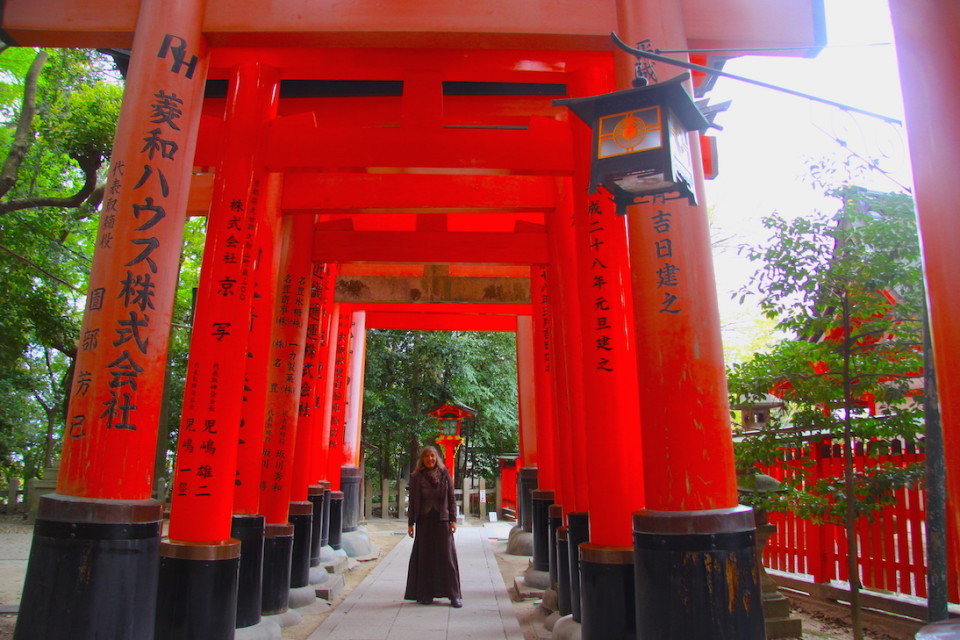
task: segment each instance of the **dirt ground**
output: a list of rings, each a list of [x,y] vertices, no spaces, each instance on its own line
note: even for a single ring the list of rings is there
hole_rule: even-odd
[[[19,602],[32,533],[32,526],[24,523],[20,516],[0,516],[0,640],[12,640],[16,618],[15,613],[5,613]],[[525,572],[530,558],[506,555],[506,541],[490,540],[505,583],[514,601],[514,607],[524,632],[525,640],[539,640],[550,637],[542,625],[549,612],[544,609],[537,595],[522,600],[514,586],[514,579]],[[308,607],[309,612],[302,612],[303,620],[301,624],[283,629],[283,640],[305,640],[323,620],[376,566],[377,560],[352,564],[352,568],[345,575],[345,589],[331,604],[321,603]],[[839,621],[820,618],[795,610],[793,614],[803,619],[803,640],[846,640],[852,638],[851,630]],[[368,521],[366,528],[371,540],[380,550],[380,558],[385,557],[402,538],[405,528],[396,520],[377,520]],[[887,636],[866,634],[865,640],[893,640]]]

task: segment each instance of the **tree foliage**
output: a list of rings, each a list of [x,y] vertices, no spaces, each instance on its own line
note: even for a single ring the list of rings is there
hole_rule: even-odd
[[[476,410],[476,417],[464,419],[462,435],[467,439],[459,457],[462,472],[491,479],[498,466],[497,455],[516,450],[518,430],[515,335],[507,333],[411,331],[384,331],[372,330],[368,332],[364,400],[363,439],[368,448],[366,456],[368,475],[397,479],[407,471],[420,446],[432,443],[437,433],[437,421],[426,413],[447,402]]]
[[[772,464],[788,453],[801,456],[811,447],[840,440],[844,460],[843,473],[810,480],[804,466],[780,465],[786,474],[783,491],[758,495],[754,504],[768,510],[792,511],[802,517],[844,525],[847,532],[854,638],[861,638],[856,521],[893,501],[895,490],[922,477],[922,469],[870,462],[893,440],[914,442],[923,431],[922,382],[923,371],[922,326],[924,298],[917,231],[911,198],[903,195],[873,193],[847,186],[832,192],[842,205],[836,215],[817,215],[789,220],[775,213],[763,219],[770,236],[765,244],[743,249],[759,268],[741,294],[741,301],[755,300],[763,314],[777,321],[777,328],[788,336],[751,360],[732,366],[728,374],[733,406],[750,407],[776,398],[783,407],[759,433],[744,434],[736,445],[738,464],[747,477],[757,462]],[[854,449],[867,453],[867,464],[854,466]]]
[[[110,73],[111,65],[95,52],[87,50],[46,50],[0,47],[0,270],[3,286],[0,290],[0,377],[5,403],[0,428],[0,454],[5,475],[18,475],[24,480],[38,476],[57,454],[65,397],[65,386],[75,352],[96,227],[95,213],[103,190],[99,188],[112,142],[123,89]]]

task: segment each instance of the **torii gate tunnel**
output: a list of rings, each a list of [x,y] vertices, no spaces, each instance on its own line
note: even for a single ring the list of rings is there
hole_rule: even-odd
[[[621,218],[606,195],[589,193],[590,128],[553,100],[600,95],[631,86],[636,61],[611,45],[609,34],[664,50],[739,50],[784,47],[783,55],[814,55],[824,43],[822,0],[487,0],[324,1],[208,0],[10,0],[0,3],[3,41],[22,46],[83,47],[129,51],[127,86],[104,200],[56,493],[42,500],[15,638],[223,638],[287,607],[286,590],[303,585],[319,551],[356,525],[364,334],[368,328],[516,331],[518,338],[522,466],[559,527],[550,540],[568,541],[571,575],[561,585],[586,638],[763,639],[752,511],[738,505],[700,153],[711,145],[690,133],[697,205],[661,197],[630,206]],[[959,226],[946,216],[960,182],[939,175],[958,162],[957,119],[934,117],[956,101],[957,83],[922,83],[936,69],[951,78],[953,5],[892,0],[899,37],[910,46],[907,108],[918,131],[937,121],[940,134],[912,136],[937,356],[947,364],[960,347],[949,320],[960,315],[947,275],[957,273]],[[183,223],[187,216],[209,217],[180,431],[168,537],[161,538],[162,507],[151,498],[162,387]],[[958,377],[941,376],[944,424],[952,424],[960,396]],[[695,73],[689,93],[707,93],[710,78]],[[654,69],[661,82],[681,71],[662,64]],[[694,62],[714,64],[709,54],[690,54]]]

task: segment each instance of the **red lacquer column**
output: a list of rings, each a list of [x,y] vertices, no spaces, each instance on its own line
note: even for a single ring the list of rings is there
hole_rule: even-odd
[[[538,468],[539,475],[539,455],[537,435],[537,409],[533,322],[531,316],[518,316],[516,336],[519,416],[520,427],[519,436],[520,457],[519,461],[521,468]]]
[[[292,486],[300,386],[302,376],[304,348],[310,290],[310,248],[313,232],[313,219],[308,216],[292,216],[282,220],[281,263],[273,314],[272,342],[268,360],[267,401],[264,428],[260,508],[269,524],[285,524],[288,520],[288,510]]]
[[[701,204],[655,196],[650,203],[629,207],[627,215],[633,282],[637,339],[647,507],[634,516],[637,636],[684,640],[726,637],[748,640],[765,637],[754,544],[755,527],[751,509],[739,507],[709,228],[703,198],[703,173],[696,133],[690,133],[695,189]],[[687,49],[682,7],[672,0],[638,3],[618,1],[620,35],[630,42],[646,39],[657,49]],[[618,55],[619,89],[629,88],[635,60]],[[680,69],[658,64],[656,74],[660,82],[678,74]],[[676,590],[662,589],[666,581],[685,586]]]
[[[587,449],[579,454],[588,457],[602,449],[605,461],[602,466],[591,465],[589,490],[590,542],[596,545],[624,547],[632,544],[631,513],[644,505],[644,483],[637,395],[637,360],[631,301],[631,289],[624,219],[616,215],[612,201],[600,194],[588,195],[591,137],[590,128],[573,116],[570,122],[573,133],[576,167],[573,182],[573,215],[576,247],[577,287],[580,303],[584,395],[587,399],[585,411],[591,438]],[[611,88],[610,80],[600,73],[585,71],[572,75],[569,85],[572,96],[595,95]]]
[[[158,576],[156,554],[162,516],[162,506],[150,499],[170,327],[194,150],[208,63],[201,27],[205,4],[202,0],[144,1],[140,3],[126,85],[104,197],[66,419],[57,493],[41,498],[36,529],[49,532],[35,538],[26,577],[16,631],[16,638],[107,637],[152,638]],[[98,575],[106,575],[123,590],[107,590]],[[56,574],[55,585],[47,577]]]
[[[363,399],[363,390],[365,359],[366,331],[366,311],[353,311],[352,316],[349,355],[349,370],[347,388],[348,395],[343,436],[343,466],[360,467],[360,445]]]
[[[330,417],[328,463],[328,478],[334,491],[341,491],[341,468],[345,463],[344,448],[344,432],[347,396],[347,383],[349,368],[350,334],[352,322],[352,308],[340,304],[334,350],[334,366],[332,371],[330,401]]]
[[[255,141],[263,139],[266,125],[275,113],[279,90],[278,75],[250,62],[233,71],[224,125],[224,158],[217,169],[195,314],[172,497],[169,537],[173,540],[197,542],[226,541],[230,536],[246,356],[250,328],[249,317],[254,294],[253,267],[254,238],[261,213],[257,196],[264,173],[255,167],[260,146]]]
[[[330,473],[331,459],[330,449],[331,439],[331,428],[333,417],[333,398],[335,389],[337,350],[341,309],[341,305],[332,301],[329,310],[329,316],[324,317],[324,336],[323,340],[324,372],[322,384],[322,396],[319,400],[321,412],[318,453],[316,464],[320,479],[330,482],[333,489],[333,480]],[[336,490],[339,490],[339,476],[337,476]]]
[[[928,299],[930,325],[940,406],[946,469],[948,534],[954,550],[960,549],[960,431],[955,426],[960,418],[960,380],[952,371],[960,353],[960,330],[956,327],[960,313],[960,297],[956,293],[956,275],[960,270],[957,248],[960,244],[960,225],[955,214],[960,187],[954,176],[959,154],[960,129],[953,106],[960,90],[956,81],[957,72],[954,62],[960,54],[960,45],[954,32],[960,19],[960,7],[946,0],[918,3],[890,0],[890,10],[895,33],[915,189],[914,194],[923,249],[923,262]],[[948,578],[955,589],[958,572],[954,556]]]
[[[251,515],[260,513],[260,489],[263,454],[264,420],[266,409],[270,349],[273,323],[272,317],[280,266],[279,237],[279,201],[282,179],[280,174],[268,174],[263,194],[264,198],[263,216],[258,225],[254,255],[254,292],[249,321],[249,336],[244,367],[245,380],[241,423],[239,433],[236,484],[234,494],[234,514],[239,515]]]

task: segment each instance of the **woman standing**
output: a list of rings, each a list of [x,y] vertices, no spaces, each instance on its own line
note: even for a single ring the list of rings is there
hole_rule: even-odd
[[[457,608],[462,606],[458,563],[453,535],[456,530],[457,509],[452,481],[435,448],[429,445],[422,450],[409,484],[408,533],[414,540],[404,598],[423,604],[432,604],[434,597],[449,597],[451,606]]]

